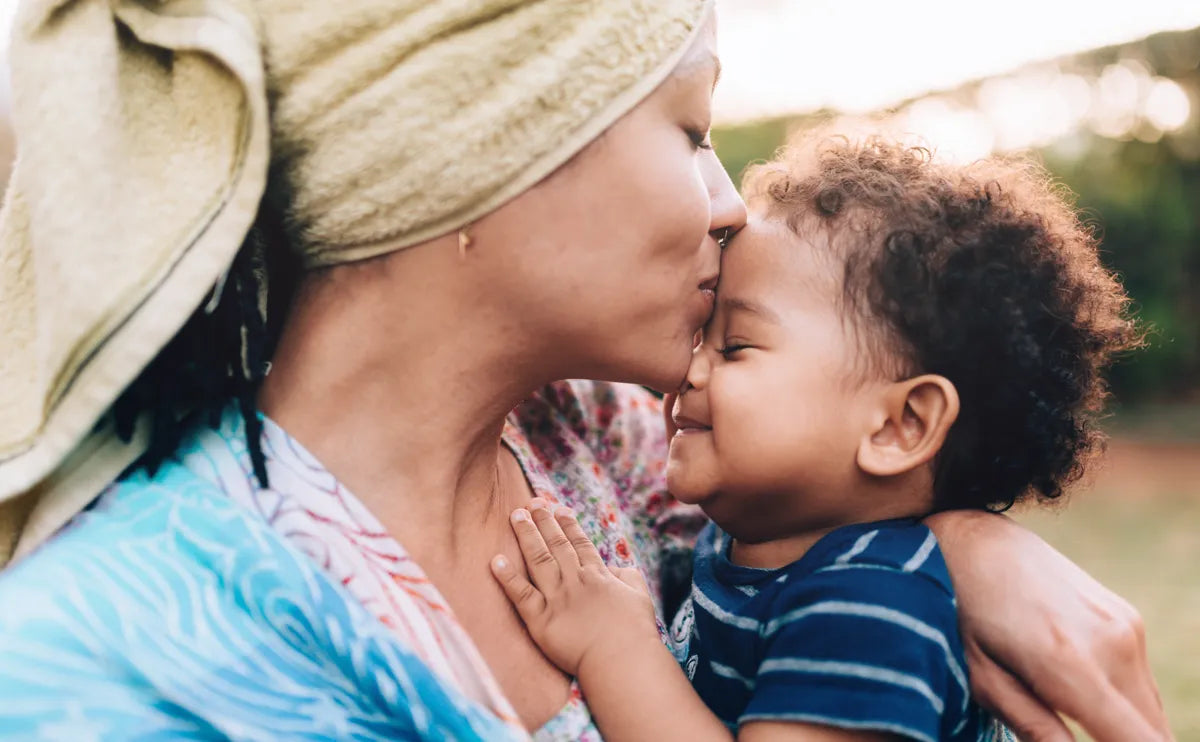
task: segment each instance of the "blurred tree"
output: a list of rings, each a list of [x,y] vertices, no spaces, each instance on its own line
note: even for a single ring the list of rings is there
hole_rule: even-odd
[[[734,182],[740,186],[741,176],[749,164],[767,159],[787,140],[790,133],[809,122],[813,117],[808,116],[765,119],[757,122],[730,127],[715,127],[712,133],[712,140],[721,160]]]
[[[1180,159],[1167,144],[1105,140],[1095,137],[1085,157],[1074,159],[1059,158],[1051,151],[1046,154],[1047,166],[1078,194],[1079,204],[1095,222],[1103,238],[1104,261],[1121,275],[1142,319],[1150,326],[1149,347],[1121,362],[1112,372],[1113,388],[1123,402],[1149,398],[1170,398],[1200,390],[1200,161]]]

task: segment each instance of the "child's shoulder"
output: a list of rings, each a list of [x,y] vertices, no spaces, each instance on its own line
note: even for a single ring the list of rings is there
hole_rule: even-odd
[[[957,605],[949,574],[935,537],[927,527],[914,520],[858,524],[833,531],[811,548],[804,558],[785,569],[787,579],[776,581],[770,596],[764,595],[760,611],[770,617],[764,623],[764,635],[768,637],[800,618],[843,623],[848,617],[866,621],[866,626],[877,627],[880,622],[893,624],[932,637],[951,654],[962,656],[957,629]]]
[[[776,583],[757,635],[761,638],[753,695],[740,720],[776,720],[808,716],[842,728],[887,729],[913,739],[975,739],[979,719],[971,704],[965,658],[957,624],[957,612],[946,567],[931,531],[915,520],[857,524],[831,532],[809,550],[802,559],[786,568],[787,579]]]
[[[945,598],[953,602],[954,592],[948,571],[936,538],[929,528],[916,519],[897,519],[842,527],[826,535],[793,567],[808,581],[874,585],[884,582],[910,583],[915,580],[932,583]]]

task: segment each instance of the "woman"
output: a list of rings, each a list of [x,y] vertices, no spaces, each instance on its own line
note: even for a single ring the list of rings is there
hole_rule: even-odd
[[[637,564],[663,593],[681,584],[671,571],[698,522],[661,493],[664,441],[657,402],[634,386],[558,379],[605,379],[673,390],[686,370],[694,334],[710,312],[722,243],[743,224],[744,210],[707,140],[717,68],[711,2],[689,0],[423,2],[367,1],[335,10],[283,0],[198,4],[31,0],[23,8],[13,49],[20,162],[3,224],[5,377],[0,473],[18,561],[0,580],[0,695],[16,702],[0,712],[0,729],[29,734],[269,737],[599,738],[575,687],[537,651],[486,568],[498,550],[519,562],[506,516],[537,493],[574,506],[612,563]],[[1134,612],[1036,539],[999,516],[949,513],[933,520],[959,588],[976,692],[1034,740],[1068,738],[1053,709],[1077,717],[1099,740],[1168,737]],[[44,541],[142,452],[142,462],[53,538]],[[287,286],[296,254],[306,266],[293,299]],[[1003,584],[986,571],[996,559],[1007,565]]]

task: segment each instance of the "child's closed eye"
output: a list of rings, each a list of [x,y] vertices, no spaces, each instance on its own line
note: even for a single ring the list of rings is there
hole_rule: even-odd
[[[749,349],[751,347],[747,344],[735,342],[727,342],[716,351],[723,356],[727,360],[732,360],[742,351]]]

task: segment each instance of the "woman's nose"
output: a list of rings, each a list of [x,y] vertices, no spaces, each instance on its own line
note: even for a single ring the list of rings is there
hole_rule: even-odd
[[[714,152],[709,151],[702,164],[704,178],[709,190],[711,214],[710,232],[720,240],[738,231],[745,225],[747,218],[746,207],[729,176]]]

